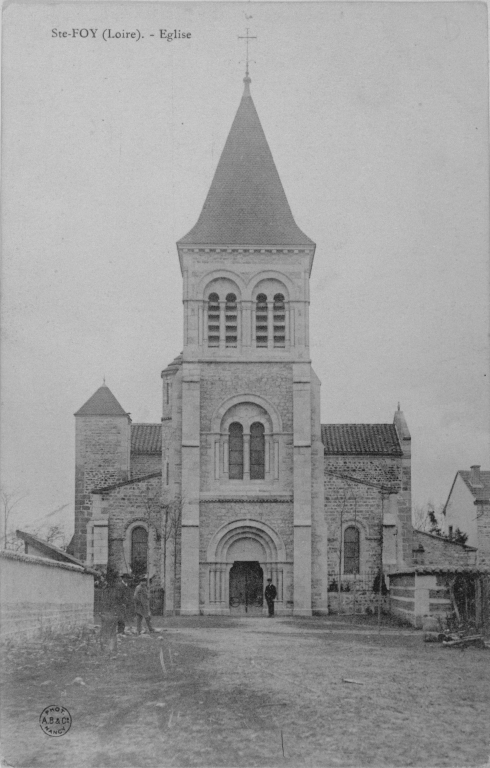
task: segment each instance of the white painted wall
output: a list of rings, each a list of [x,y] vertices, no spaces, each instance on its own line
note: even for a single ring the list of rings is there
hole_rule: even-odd
[[[47,629],[62,630],[72,627],[83,626],[93,622],[94,592],[94,576],[83,571],[81,567],[32,556],[2,550],[0,554],[0,641],[10,641],[19,643]]]
[[[477,521],[477,508],[474,502],[474,497],[459,474],[458,474],[448,501],[446,509],[445,522],[445,532],[449,533],[449,526],[453,526],[453,532],[458,528],[462,531],[468,534],[467,545],[478,548]]]

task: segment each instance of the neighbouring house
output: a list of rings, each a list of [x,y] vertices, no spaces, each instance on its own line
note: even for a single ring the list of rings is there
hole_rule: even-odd
[[[468,470],[459,470],[456,474],[447,500],[443,510],[445,533],[450,539],[457,529],[469,535],[465,544],[476,549],[476,564],[483,566],[490,566],[490,471],[481,470],[480,465],[474,465]]]

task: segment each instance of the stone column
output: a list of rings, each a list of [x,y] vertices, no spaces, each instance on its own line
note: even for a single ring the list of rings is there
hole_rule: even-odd
[[[202,342],[203,346],[207,346],[208,342],[208,324],[207,311],[207,307],[208,301],[204,300],[201,307],[201,313],[200,318],[201,316],[202,338]]]
[[[241,316],[242,320],[241,329],[241,343],[243,347],[249,348],[252,343],[252,303],[249,299],[241,302]]]
[[[274,347],[274,331],[273,312],[274,302],[270,300],[267,301],[268,313],[268,348],[271,349]]]
[[[220,334],[219,349],[225,349],[226,343],[226,315],[225,311],[226,305],[226,301],[220,299],[219,303],[220,311]]]
[[[229,473],[229,449],[228,438],[226,435],[223,440],[223,474],[225,479],[228,479]]]
[[[244,431],[243,436],[243,481],[250,481],[250,433],[245,433]]]

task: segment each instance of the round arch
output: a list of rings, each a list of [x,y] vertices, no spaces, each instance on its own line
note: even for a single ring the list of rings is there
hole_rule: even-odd
[[[221,279],[229,281],[233,284],[239,297],[243,298],[246,287],[242,277],[238,274],[230,270],[221,269],[210,274],[208,273],[202,278],[197,288],[196,297],[207,298],[208,294],[214,292],[213,287],[213,283],[217,282]]]
[[[266,411],[271,420],[274,433],[282,432],[282,422],[279,414],[276,408],[267,400],[261,396],[245,394],[233,396],[223,401],[213,414],[211,422],[211,431],[216,432],[220,432],[222,420],[228,410],[235,405],[243,403],[252,403],[258,405]]]
[[[286,561],[286,553],[284,543],[278,533],[265,523],[249,519],[241,519],[224,525],[214,534],[208,546],[207,553],[207,559],[208,563],[219,562],[224,563],[228,562],[228,552],[232,544],[242,538],[246,538],[254,540],[261,546],[269,563]]]
[[[297,290],[295,286],[288,276],[282,273],[270,270],[259,273],[251,280],[247,287],[251,299],[256,298],[257,294],[263,292],[261,289],[261,283],[270,280],[274,281],[280,284],[284,291],[286,301],[292,300],[296,300],[300,298],[297,294]],[[276,293],[281,291],[275,290]]]

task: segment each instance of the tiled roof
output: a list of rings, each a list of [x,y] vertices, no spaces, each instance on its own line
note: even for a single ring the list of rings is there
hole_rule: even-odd
[[[197,224],[178,243],[183,245],[190,244],[266,246],[270,245],[309,246],[315,245],[296,225],[255,107],[251,97],[247,80],[245,90],[221,156],[210,188]]]
[[[161,373],[162,376],[167,373],[176,373],[179,368],[182,365],[183,353],[182,351]]]
[[[490,574],[490,568],[486,567],[470,566],[454,566],[449,565],[445,566],[416,566],[410,569],[397,570],[388,574],[390,577],[396,575],[417,574],[421,575],[440,574],[450,573],[451,574],[470,574],[474,575],[485,574]]]
[[[445,544],[451,545],[462,548],[466,551],[477,551],[477,548],[455,541],[451,539],[436,535],[425,531],[421,531],[415,528],[412,528],[413,538],[417,539],[419,536],[423,536],[431,538],[444,543]]]
[[[162,450],[162,428],[161,424],[131,424],[131,454],[161,454]]]
[[[99,388],[79,410],[75,414],[75,416],[127,416],[128,414],[124,410],[108,387],[104,385]]]
[[[490,501],[490,471],[480,471],[480,478],[482,487],[476,487],[472,485],[470,481],[471,473],[470,471],[461,470],[458,472],[477,501]]]
[[[321,436],[324,447],[325,455],[366,454],[371,454],[401,456],[402,452],[394,424],[323,424],[321,428]]]
[[[16,530],[16,536],[21,539],[26,543],[34,547],[44,553],[49,559],[61,562],[69,563],[80,566],[86,570],[86,567],[84,563],[66,551],[61,549],[50,543],[32,534],[20,530]]]

